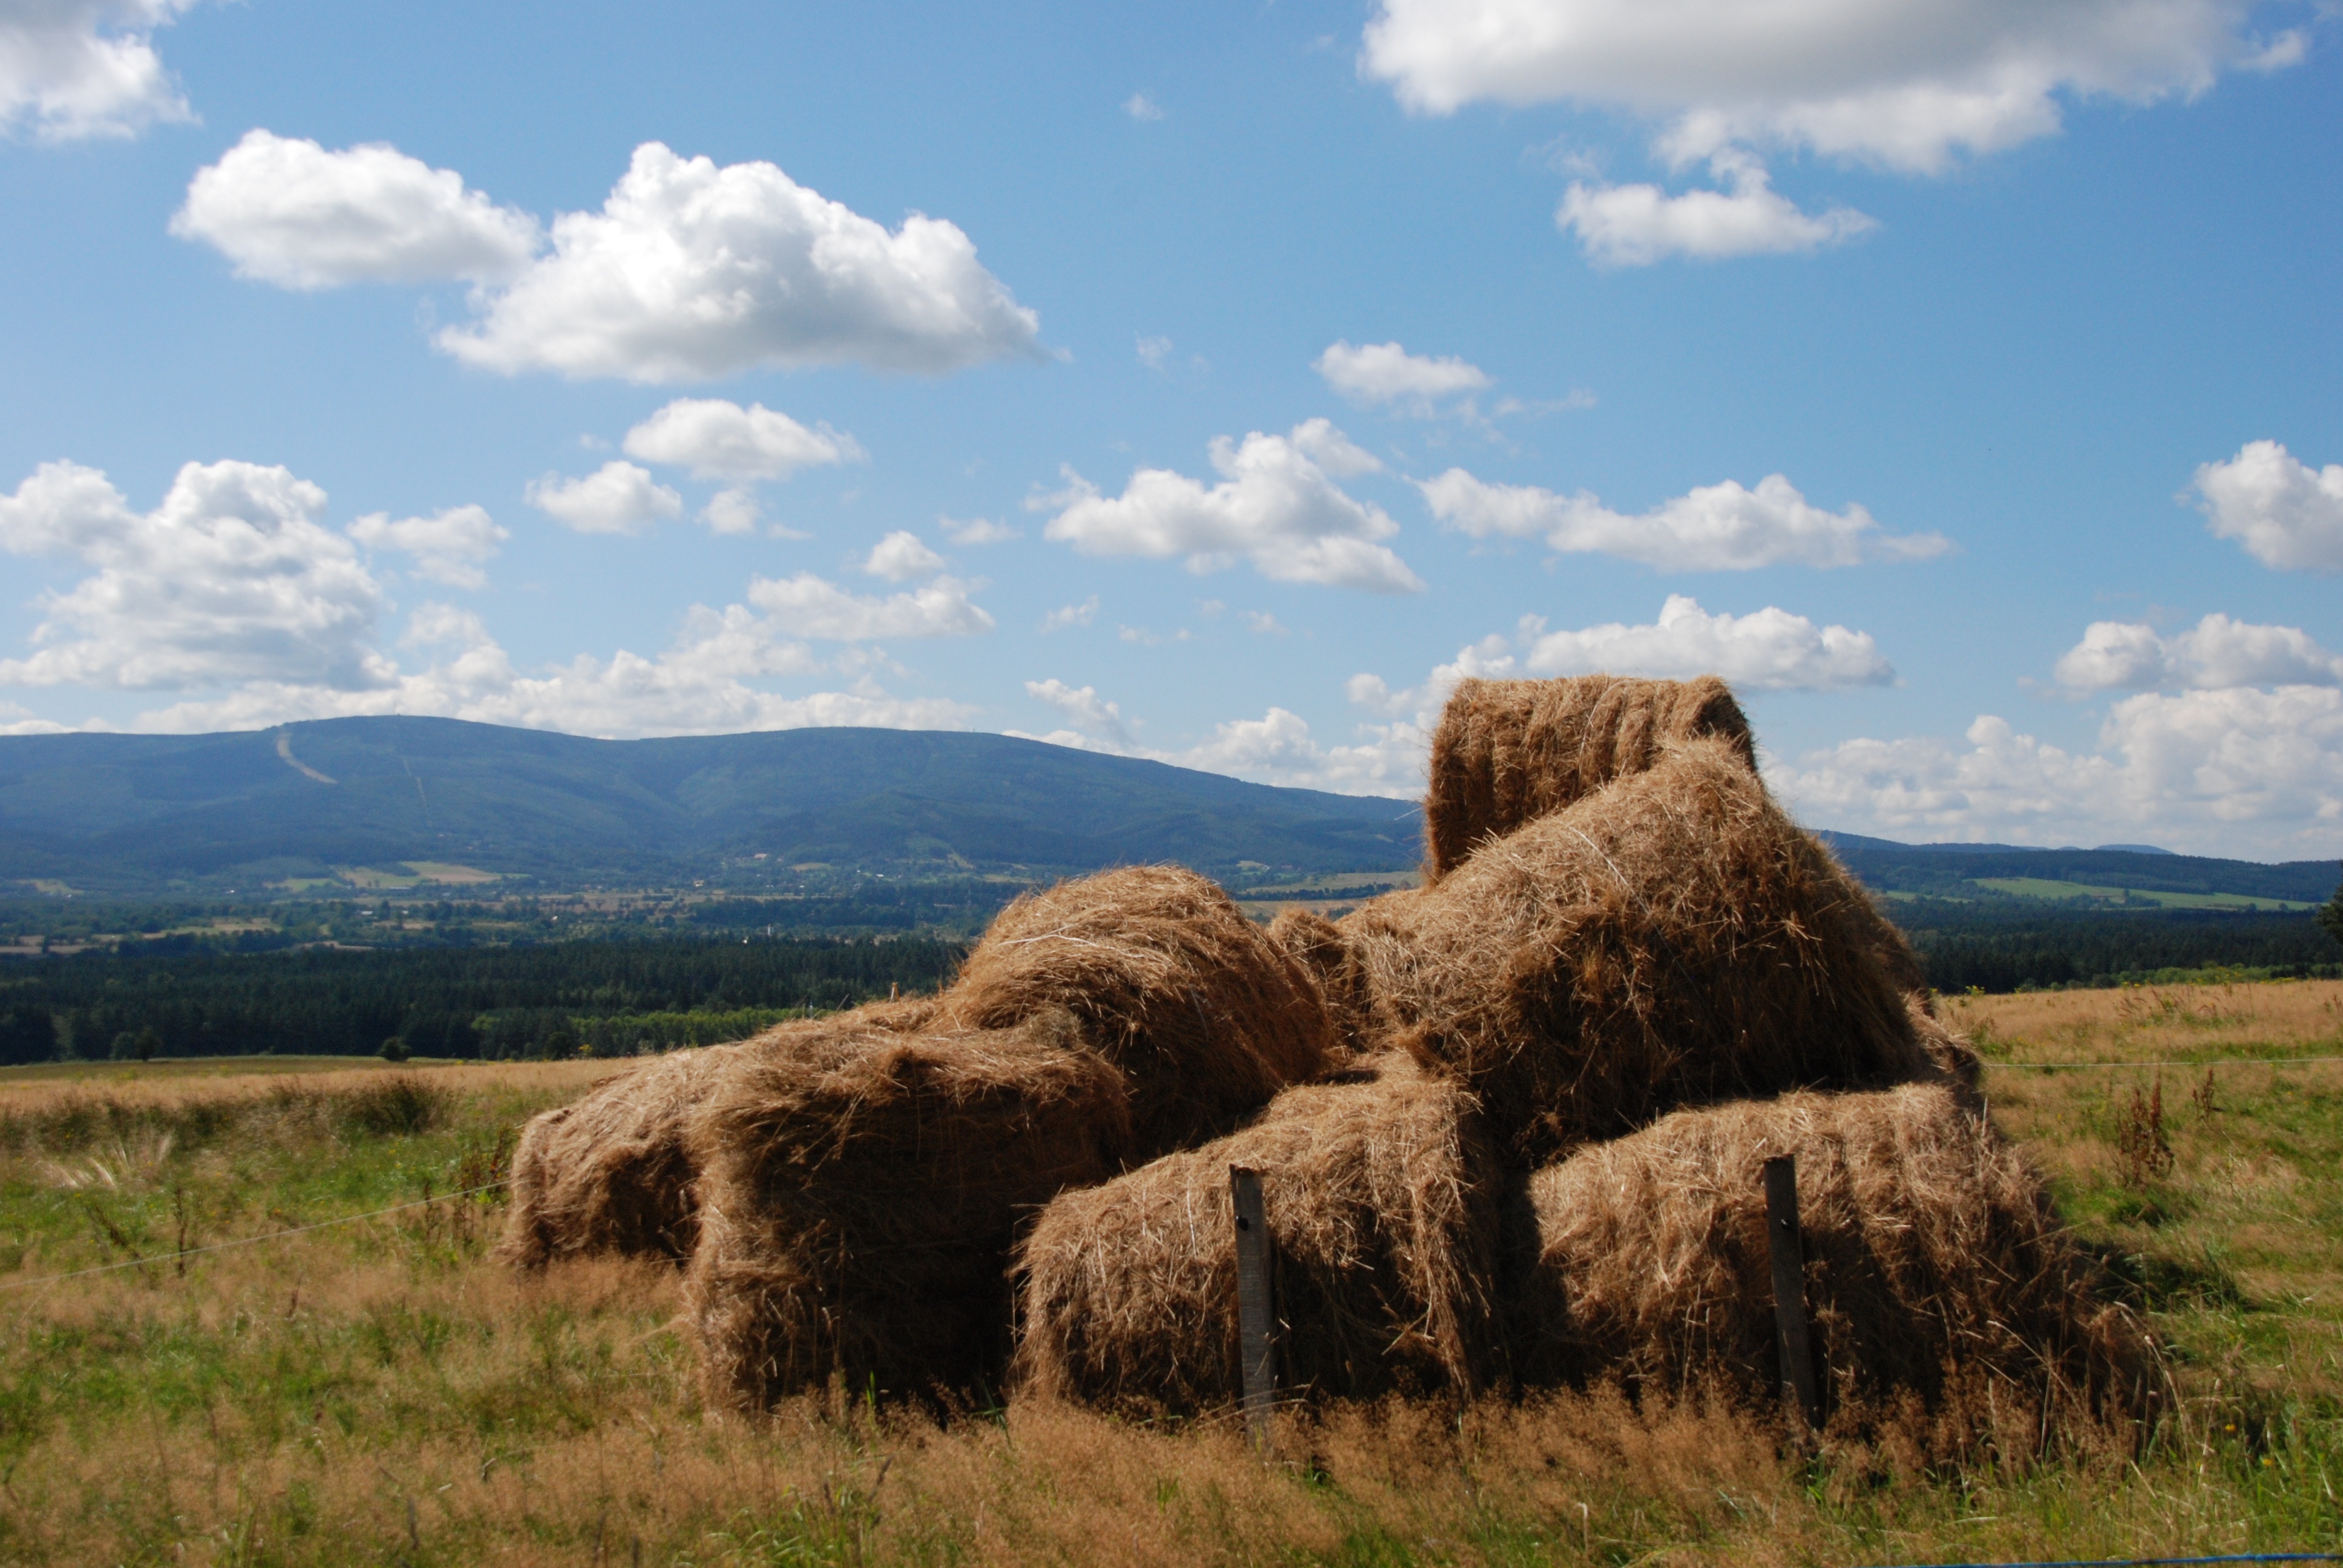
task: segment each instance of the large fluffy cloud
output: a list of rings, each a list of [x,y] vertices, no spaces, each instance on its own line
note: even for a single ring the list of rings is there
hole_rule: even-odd
[[[1587,256],[1600,266],[1646,266],[1674,255],[1708,260],[1749,255],[1803,253],[1838,244],[1876,226],[1870,217],[1842,206],[1811,216],[1772,189],[1765,171],[1749,157],[1719,156],[1714,162],[1728,188],[1722,190],[1694,190],[1673,196],[1651,183],[1615,186],[1573,183],[1556,214],[1557,226],[1576,236]]]
[[[1808,618],[1771,606],[1745,616],[1709,613],[1687,596],[1671,595],[1653,625],[1612,624],[1548,632],[1534,619],[1524,626],[1527,668],[1539,676],[1556,676],[1602,672],[1678,679],[1712,672],[1745,689],[1832,689],[1890,684],[1896,674],[1869,633],[1837,625],[1817,626]]]
[[[479,282],[508,280],[527,268],[543,236],[533,216],[496,205],[451,170],[435,169],[387,145],[369,144],[330,153],[315,141],[282,137],[254,128],[215,164],[198,171],[169,227],[176,236],[210,244],[232,260],[238,275],[290,288],[317,289],[365,281],[413,283],[451,278]]]
[[[2205,617],[2196,627],[2165,637],[2145,623],[2099,622],[2088,626],[2081,641],[2058,660],[2054,675],[2061,685],[2077,691],[2147,690],[2175,687],[2207,690],[2247,686],[2343,685],[2343,656],[2326,649],[2299,628],[2243,622],[2215,612]]]
[[[580,533],[637,534],[654,527],[659,519],[679,516],[682,499],[675,490],[657,483],[648,471],[631,463],[613,459],[591,475],[573,479],[550,473],[528,485],[527,501]]]
[[[2265,38],[2251,30],[2252,0],[1386,0],[1366,32],[1362,70],[1389,82],[1411,109],[1441,115],[1479,99],[1514,104],[1561,101],[1614,107],[1666,123],[1665,148],[1679,157],[1701,157],[1731,142],[1796,146],[1907,170],[1939,171],[1960,151],[1987,154],[2056,130],[2064,97],[2099,95],[2136,104],[2202,92],[2225,67],[2286,65],[2304,51],[2300,34]]]
[[[1423,583],[1383,540],[1398,533],[1398,526],[1381,508],[1356,499],[1340,487],[1335,478],[1377,470],[1383,466],[1323,419],[1312,419],[1282,436],[1252,432],[1240,444],[1222,437],[1211,443],[1211,462],[1222,479],[1212,487],[1169,469],[1141,468],[1120,497],[1109,497],[1069,469],[1069,489],[1042,502],[1058,508],[1044,535],[1087,554],[1130,554],[1158,558],[1185,557],[1191,569],[1204,573],[1245,559],[1272,579],[1393,591],[1420,590]]]
[[[2332,856],[2343,842],[2343,691],[2332,687],[2288,686],[2140,694],[2111,708],[2091,752],[2070,752],[2019,732],[2003,718],[1982,715],[1967,729],[1965,747],[1936,739],[1855,739],[1775,767],[1773,780],[1810,822],[1908,839],[1947,839],[2059,844],[2140,839],[2177,849],[2278,859]]]
[[[652,143],[643,145],[599,211],[562,214],[551,225],[551,249],[506,288],[488,296],[481,321],[441,331],[438,344],[467,362],[506,373],[544,369],[572,376],[669,382],[726,377],[760,366],[801,367],[850,362],[889,370],[935,373],[1034,352],[1039,323],[979,261],[969,236],[950,222],[914,214],[894,231],[798,184],[769,162],[719,166]]]
[[[1037,355],[1038,317],[977,261],[974,245],[955,224],[914,213],[892,231],[757,161],[728,166],[644,143],[599,211],[559,214],[547,236],[535,218],[466,188],[460,176],[377,144],[337,152],[256,129],[193,182],[173,231],[219,246],[244,274],[290,287],[319,287],[365,279],[474,281],[479,319],[440,330],[437,344],[467,362],[507,374],[534,370],[659,383],[716,378],[755,368],[851,363],[889,370],[939,374],[988,360]]]
[[[1743,569],[1788,563],[1833,568],[1865,561],[1929,558],[1947,551],[1950,543],[1936,534],[1888,536],[1860,504],[1835,514],[1814,506],[1782,475],[1768,476],[1751,490],[1734,481],[1695,488],[1638,516],[1609,510],[1588,491],[1567,497],[1541,487],[1486,483],[1462,468],[1453,468],[1419,486],[1436,518],[1473,538],[1540,538],[1557,552],[1605,554],[1671,570]]]
[[[30,657],[0,660],[0,684],[168,689],[259,680],[299,680],[337,692],[378,688],[391,678],[393,667],[369,646],[385,598],[349,540],[317,523],[327,494],[283,468],[234,461],[185,466],[155,511],[136,513],[102,472],[69,463],[46,463],[0,504],[0,547],[19,554],[77,558],[97,569],[70,588],[43,595]]]
[[[2238,540],[2257,558],[2274,568],[2343,572],[2343,465],[2329,464],[2320,470],[2308,467],[2275,440],[2258,440],[2246,444],[2233,459],[2202,465],[2191,483],[2215,534]]]
[[[135,135],[156,121],[186,121],[190,112],[152,45],[152,34],[190,6],[194,0],[11,0],[0,8],[0,134],[28,126],[38,139],[50,142]]]
[[[415,557],[417,575],[459,588],[478,589],[487,584],[481,564],[492,557],[508,535],[480,506],[468,505],[443,510],[432,516],[393,520],[385,512],[360,517],[348,527],[349,536],[368,548],[397,550]]]

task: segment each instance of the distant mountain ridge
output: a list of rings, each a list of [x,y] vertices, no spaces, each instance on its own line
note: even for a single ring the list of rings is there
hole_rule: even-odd
[[[2044,849],[1995,844],[1946,843],[1915,845],[1826,830],[1818,834],[1861,880],[1877,892],[1961,899],[2009,891],[1990,887],[1993,882],[2049,883],[2201,899],[2232,898],[2299,904],[2321,904],[2334,893],[2338,879],[2338,861],[2327,859],[2272,864],[2182,855],[2150,846],[2104,846],[2097,849]],[[2026,895],[2038,900],[2056,896],[2045,889]]]
[[[629,741],[603,740],[440,719],[387,717],[312,721],[261,731],[183,736],[83,734],[0,738],[0,879],[53,881],[95,891],[223,890],[331,875],[333,868],[427,866],[558,885],[674,883],[738,862],[776,869],[803,863],[878,871],[1053,872],[1167,859],[1223,874],[1250,862],[1305,871],[1409,869],[1421,858],[1418,803],[1275,788],[1216,775],[990,734],[835,728]]]

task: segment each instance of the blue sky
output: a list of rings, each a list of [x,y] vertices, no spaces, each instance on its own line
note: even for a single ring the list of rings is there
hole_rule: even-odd
[[[2207,1],[1430,0],[1167,7],[541,8],[0,0],[0,727],[208,729],[355,712],[432,712],[619,737],[840,722],[1005,729],[1286,783],[1404,796],[1420,788],[1425,729],[1459,674],[1726,673],[1757,719],[1772,783],[1809,823],[1910,839],[2131,843],[2268,859],[2343,855],[2343,31],[2331,9]]]

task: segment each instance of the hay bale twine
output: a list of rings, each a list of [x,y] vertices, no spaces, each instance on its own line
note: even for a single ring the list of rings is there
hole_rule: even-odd
[[[998,915],[942,998],[940,1019],[954,1028],[1004,1029],[1053,1009],[1072,1014],[1087,1044],[1128,1074],[1138,1146],[1146,1153],[1181,1147],[1229,1129],[1285,1086],[1324,1071],[1337,1046],[1321,990],[1300,963],[1269,940],[1214,883],[1184,869],[1164,866],[1120,869],[1021,897]]]
[[[1656,764],[1488,845],[1433,887],[1386,895],[1341,922],[1373,995],[1376,1037],[1462,1079],[1477,1092],[1518,1164],[1542,1166],[1581,1141],[1620,1135],[1684,1104],[1813,1086],[1874,1087],[1936,1075],[1898,994],[1881,969],[1869,937],[1867,900],[1823,850],[1776,808],[1732,741],[1704,738],[1673,746]]]
[[[1755,773],[1754,741],[1746,718],[1725,682],[1712,675],[1684,682],[1597,675],[1547,680],[1464,679],[1450,696],[1433,737],[1425,808],[1428,880],[1436,880],[1464,861],[1476,847],[1591,794],[1614,779],[1649,769],[1668,743],[1705,735],[1719,739]]]
[[[1467,1092],[1403,1058],[1385,1057],[1338,1081],[1286,1090],[1252,1127],[1199,1149],[1168,1155],[1097,1188],[1066,1191],[1047,1208],[1018,1251],[1020,1339],[1013,1382],[1021,1396],[1071,1399],[1143,1412],[1192,1412],[1231,1402],[1240,1394],[1231,1165],[1257,1169],[1278,1257],[1282,1388],[1338,1398],[1476,1388],[1487,1383],[1495,1350],[1491,1283],[1495,1255],[1499,1170]]]
[[[1526,1382],[1578,1384],[1614,1378],[1633,1391],[1681,1394],[1721,1388],[1760,1407],[1781,1399],[1762,1164],[1771,1155],[1795,1155],[1811,1332],[1827,1392],[1826,1426],[1849,1435],[1896,1421],[1935,1458],[1971,1452],[1980,1443],[2032,1450],[2141,1416],[2159,1383],[2151,1346],[2136,1317],[2104,1292],[2099,1270],[2064,1231],[2043,1182],[2008,1142],[1945,1085],[1911,1085],[1876,1093],[1795,1095],[1680,1111],[1628,1138],[1588,1147],[1527,1180],[1512,1300],[1515,1365]]]
[[[749,1042],[680,1050],[655,1057],[594,1086],[577,1101],[540,1113],[525,1125],[513,1154],[506,1228],[496,1252],[515,1267],[539,1269],[562,1259],[607,1252],[688,1260],[698,1241],[697,1159],[688,1144],[688,1123],[723,1071],[740,1053],[802,1031],[835,1030],[836,1020],[820,1020],[780,1025]],[[869,1004],[846,1015],[856,1027],[897,1031],[917,1028],[934,1011],[933,997]]]
[[[849,1389],[920,1394],[997,1375],[1008,1353],[1008,1259],[1018,1225],[1064,1188],[1111,1177],[1131,1140],[1125,1076],[1081,1043],[1071,1017],[1049,1009],[1008,1030],[901,1033],[841,1021],[828,1030],[800,1030],[744,1052],[721,1079],[690,1128],[701,1168],[701,1237],[685,1280],[685,1302],[712,1400],[750,1408],[841,1375]]]

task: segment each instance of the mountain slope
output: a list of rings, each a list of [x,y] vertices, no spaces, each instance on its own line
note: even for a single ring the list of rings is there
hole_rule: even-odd
[[[0,879],[50,879],[96,890],[132,891],[171,886],[237,886],[325,873],[328,868],[443,862],[558,885],[705,876],[721,861],[763,854],[769,868],[812,861],[871,869],[1072,869],[1163,859],[1224,871],[1248,860],[1306,870],[1404,869],[1420,856],[1420,811],[1413,802],[1259,786],[1202,772],[991,735],[835,728],[622,743],[429,718],[372,718],[307,722],[274,730],[184,737],[79,735],[0,738]]]

